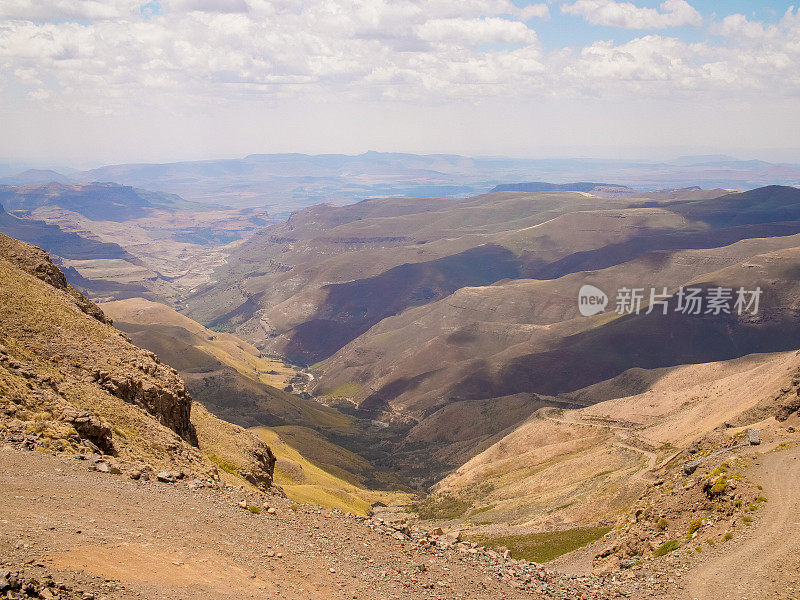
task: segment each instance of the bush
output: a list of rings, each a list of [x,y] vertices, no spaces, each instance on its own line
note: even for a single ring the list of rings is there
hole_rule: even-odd
[[[702,518],[698,518],[690,523],[688,530],[688,533],[690,536],[701,528],[703,524],[703,520]]]
[[[663,518],[660,518],[656,525],[659,530],[663,531],[667,529],[668,525],[668,523],[666,519],[662,517]]]
[[[260,514],[261,510],[260,507],[253,505],[249,505],[247,508],[248,511],[253,514]]]
[[[720,475],[717,479],[710,487],[708,491],[709,495],[716,496],[722,494],[726,490],[727,486],[727,477],[724,475]]]
[[[728,541],[732,539],[733,537],[733,533],[729,532],[725,534],[723,538],[724,541]]]
[[[664,556],[672,552],[680,547],[680,540],[671,540],[666,542],[654,551],[653,556],[656,558]]]

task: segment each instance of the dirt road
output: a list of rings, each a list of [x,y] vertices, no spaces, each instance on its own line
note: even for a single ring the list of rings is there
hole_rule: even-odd
[[[693,568],[686,576],[681,598],[703,600],[746,600],[795,599],[800,597],[800,445],[788,449],[763,455],[747,477],[763,486],[763,493],[767,500],[751,528],[743,527],[744,533],[735,537],[740,547],[709,558]]]

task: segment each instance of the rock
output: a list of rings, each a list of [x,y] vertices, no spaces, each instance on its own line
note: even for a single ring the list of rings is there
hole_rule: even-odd
[[[94,448],[108,451],[113,448],[111,427],[102,421],[95,415],[88,411],[79,411],[70,406],[64,409],[61,415],[61,420],[70,423],[81,437],[85,445]]]
[[[133,470],[129,472],[129,477],[134,480],[139,480],[142,476],[142,471],[137,469]]]
[[[164,482],[171,483],[175,483],[179,478],[179,474],[174,471],[162,471],[156,474],[157,480]]]
[[[12,581],[15,583],[15,579],[12,575],[8,570],[0,570],[0,592],[4,592],[13,588]]]
[[[628,569],[639,563],[643,562],[642,561],[641,557],[637,556],[632,557],[619,560],[619,567],[623,569]]]
[[[111,468],[107,462],[103,461],[98,461],[93,465],[93,469],[99,472],[104,473],[110,473]]]
[[[439,536],[439,541],[446,545],[454,545],[461,541],[461,532],[456,530],[457,531],[451,531]]]
[[[701,461],[691,461],[683,464],[683,471],[686,476],[693,474],[701,463]]]
[[[787,429],[788,432],[793,433],[795,430],[796,429],[792,426],[789,426]]]
[[[428,532],[429,537],[430,536],[437,537],[443,535],[444,531],[441,527],[436,527]]]
[[[240,508],[247,509],[248,507],[248,505],[246,501],[241,501],[237,503]]]
[[[266,511],[268,514],[273,515],[277,513],[277,510],[273,507],[268,507]]]
[[[751,445],[760,445],[761,442],[759,430],[755,429],[747,429],[747,442]]]

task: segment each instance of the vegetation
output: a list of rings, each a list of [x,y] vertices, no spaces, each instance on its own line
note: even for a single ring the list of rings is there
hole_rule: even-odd
[[[255,514],[260,514],[261,510],[260,507],[253,505],[249,505],[247,508],[250,513]]]
[[[727,477],[724,475],[720,475],[711,485],[708,491],[709,495],[714,496],[720,495],[726,490],[727,486]]]
[[[361,386],[356,383],[345,383],[326,393],[324,395],[332,397],[343,397],[350,398],[356,396],[361,390]]]
[[[470,538],[480,545],[495,548],[504,547],[510,549],[512,557],[540,563],[546,562],[598,540],[612,529],[605,527],[590,527],[588,528],[577,528],[561,531],[516,535],[480,535]]]
[[[239,472],[234,464],[228,460],[221,457],[213,453],[207,453],[206,456],[210,462],[212,462],[220,470],[231,475],[239,476]]]
[[[250,430],[268,444],[278,460],[274,472],[274,481],[283,488],[288,498],[296,502],[316,504],[329,508],[337,508],[355,514],[365,515],[370,511],[372,503],[380,501],[386,504],[407,504],[412,499],[409,493],[370,489],[351,473],[328,464],[320,465],[304,456],[289,442],[298,439],[311,439],[309,431],[304,428],[272,428],[260,427]],[[335,457],[338,463],[354,470],[361,470],[366,462],[357,456],[322,440],[319,444],[327,444],[324,448],[333,447],[341,452]]]
[[[471,503],[465,500],[449,495],[444,495],[440,496],[429,496],[420,501],[413,503],[410,508],[423,519],[430,520],[448,520],[457,518],[463,515],[470,508]]]
[[[703,518],[698,518],[690,523],[688,530],[688,535],[690,536],[701,528],[703,524]]]
[[[664,556],[670,553],[679,548],[681,544],[679,540],[671,540],[666,542],[654,551],[653,556],[657,558]]]
[[[663,518],[660,518],[656,525],[659,530],[663,531],[667,529],[668,525],[668,523],[666,519],[662,517]]]

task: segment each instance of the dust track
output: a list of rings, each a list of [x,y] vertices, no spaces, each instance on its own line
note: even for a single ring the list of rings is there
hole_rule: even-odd
[[[800,487],[800,447],[796,446],[791,449],[769,453],[760,457],[759,462],[748,475],[750,479],[763,485],[764,496],[768,499],[751,529],[745,527],[733,537],[739,547],[708,559],[691,570],[684,580],[682,598],[704,600],[740,599],[745,600],[780,599],[797,599],[800,595]]]

